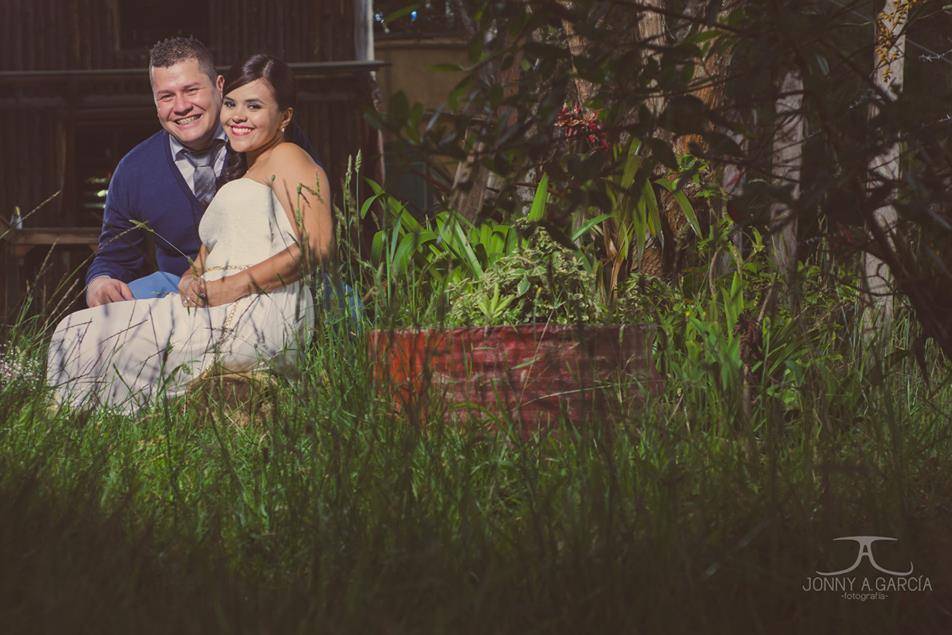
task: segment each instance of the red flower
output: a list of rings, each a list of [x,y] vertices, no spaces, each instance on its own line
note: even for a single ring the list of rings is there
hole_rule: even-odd
[[[556,120],[555,126],[562,130],[566,139],[584,138],[592,148],[597,147],[606,150],[610,147],[607,140],[606,135],[598,120],[598,115],[593,111],[585,111],[577,104],[572,106],[564,105]]]

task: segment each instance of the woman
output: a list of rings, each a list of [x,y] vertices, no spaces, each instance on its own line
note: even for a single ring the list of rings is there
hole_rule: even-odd
[[[198,227],[202,245],[192,268],[180,279],[179,293],[157,299],[113,303],[71,314],[56,327],[49,350],[47,378],[58,402],[80,408],[108,405],[130,413],[162,396],[182,395],[189,383],[213,367],[238,372],[264,367],[290,374],[314,323],[311,292],[298,280],[310,261],[326,259],[331,249],[332,229],[327,176],[301,148],[283,139],[293,115],[294,81],[286,63],[259,53],[232,68],[225,84],[221,121],[236,159],[224,169],[226,181],[210,203]]]

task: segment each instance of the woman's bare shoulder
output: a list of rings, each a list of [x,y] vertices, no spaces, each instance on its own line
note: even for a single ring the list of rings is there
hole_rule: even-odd
[[[317,164],[308,153],[299,146],[290,142],[285,142],[273,148],[268,159],[267,171],[271,176],[271,187],[279,194],[283,192],[289,196],[301,185],[309,190],[320,191],[326,187],[327,176],[322,167]]]
[[[266,171],[279,181],[298,183],[310,183],[315,182],[322,176],[326,176],[323,169],[313,159],[308,153],[299,146],[290,142],[284,142],[275,147],[271,152],[267,162]]]
[[[275,171],[295,171],[303,169],[312,170],[319,167],[308,153],[298,145],[292,142],[283,142],[273,148],[270,154],[269,163]]]

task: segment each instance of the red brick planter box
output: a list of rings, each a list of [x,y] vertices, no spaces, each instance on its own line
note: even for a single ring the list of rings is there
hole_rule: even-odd
[[[378,330],[370,332],[370,354],[377,360],[376,377],[390,388],[398,409],[411,416],[423,416],[439,404],[450,408],[456,417],[464,417],[481,410],[502,418],[510,418],[526,430],[556,421],[563,414],[576,423],[598,412],[604,405],[603,388],[621,383],[632,399],[661,389],[662,381],[647,356],[645,335],[649,327],[638,325],[614,326],[557,326],[540,324],[517,326],[386,331]]]

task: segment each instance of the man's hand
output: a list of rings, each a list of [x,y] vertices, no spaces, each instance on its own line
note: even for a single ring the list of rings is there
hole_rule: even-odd
[[[114,302],[134,299],[131,291],[125,282],[106,276],[100,276],[93,279],[88,285],[86,295],[86,302],[88,307],[94,307]]]

